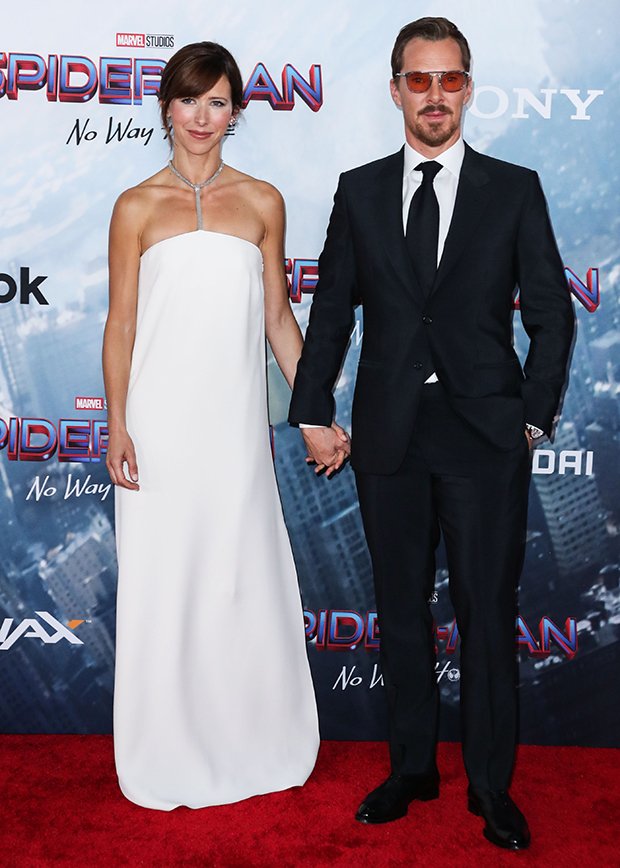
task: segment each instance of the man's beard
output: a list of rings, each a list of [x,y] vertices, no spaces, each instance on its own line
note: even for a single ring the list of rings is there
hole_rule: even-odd
[[[417,120],[410,129],[417,139],[429,147],[437,147],[446,143],[454,134],[459,128],[459,122],[454,120],[454,113],[448,109],[444,108],[444,112],[446,116],[451,116],[451,122],[446,125],[442,121],[434,122],[423,126],[421,122]],[[417,117],[431,112],[423,110]],[[433,107],[433,111],[443,107]]]

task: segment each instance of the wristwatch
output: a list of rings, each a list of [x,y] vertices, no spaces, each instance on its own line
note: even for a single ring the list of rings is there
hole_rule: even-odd
[[[526,423],[526,429],[530,435],[533,440],[539,439],[544,436],[544,431],[536,426],[528,423]]]

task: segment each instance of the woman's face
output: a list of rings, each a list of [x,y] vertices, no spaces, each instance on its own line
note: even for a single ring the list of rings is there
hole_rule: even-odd
[[[226,77],[222,76],[209,91],[195,97],[179,97],[172,100],[169,106],[168,115],[173,134],[173,142],[175,150],[180,148],[196,155],[205,154],[218,147],[225,135],[232,117],[236,114],[232,104],[230,83]]]

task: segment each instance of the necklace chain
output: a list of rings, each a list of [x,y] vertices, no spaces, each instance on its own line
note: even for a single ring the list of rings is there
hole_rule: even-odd
[[[195,184],[183,175],[173,164],[171,159],[168,164],[170,169],[174,175],[187,185],[194,190],[195,196],[195,201],[197,216],[197,227],[200,231],[203,227],[202,209],[200,199],[200,191],[215,181],[222,171],[224,167],[224,162],[222,159],[215,173],[202,182]]]
[[[195,191],[200,190],[214,182],[224,168],[224,162],[222,159],[217,169],[209,178],[197,184],[194,183],[187,178],[176,168],[171,159],[168,164],[173,174]]]

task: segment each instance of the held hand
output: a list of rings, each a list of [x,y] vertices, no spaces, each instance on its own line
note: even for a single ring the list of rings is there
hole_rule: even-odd
[[[134,445],[128,433],[124,432],[109,436],[106,464],[112,482],[116,485],[131,490],[139,490],[138,477],[138,470]]]
[[[340,442],[338,452],[339,457],[337,463],[327,469],[326,473],[329,478],[342,467],[345,462],[349,459],[351,450],[351,439],[348,433],[340,426],[335,422],[333,422],[331,427]]]
[[[340,426],[334,421],[331,426],[343,444],[342,448],[344,448],[347,452],[347,458],[350,454],[350,449],[351,439],[348,433]]]
[[[302,432],[308,453],[306,460],[309,464],[316,464],[315,473],[325,472],[328,478],[341,468],[344,462],[350,456],[350,439],[348,434],[334,422],[331,427],[303,428]]]

